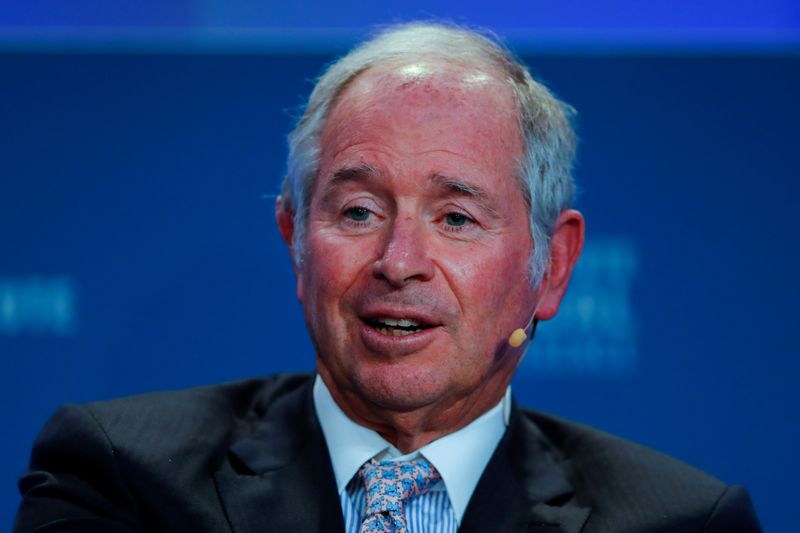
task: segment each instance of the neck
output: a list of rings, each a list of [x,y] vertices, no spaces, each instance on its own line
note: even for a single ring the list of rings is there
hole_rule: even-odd
[[[434,402],[412,408],[393,409],[391,405],[380,404],[370,400],[354,388],[339,387],[321,367],[319,373],[336,403],[351,420],[375,431],[404,454],[413,452],[435,440],[463,428],[499,403],[505,393],[513,373],[497,372],[486,382],[462,395],[445,396]]]

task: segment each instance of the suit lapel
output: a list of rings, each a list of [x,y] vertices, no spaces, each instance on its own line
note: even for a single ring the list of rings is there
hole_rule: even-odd
[[[310,383],[275,400],[263,418],[257,422],[251,435],[236,441],[230,448],[227,461],[215,474],[215,483],[234,533],[290,532],[294,531],[344,533],[344,523],[328,451],[314,412]]]
[[[269,404],[268,410],[242,438],[238,438],[230,448],[227,459],[214,476],[218,492],[234,533],[305,532],[344,533],[344,522],[328,450],[314,411],[310,382],[280,396]],[[565,476],[563,460],[536,425],[514,407],[508,430],[495,451],[472,496],[459,529],[462,533],[506,532],[579,533],[592,510],[581,506],[575,501],[573,488]]]
[[[475,533],[489,531],[505,532],[576,533],[580,531],[588,518],[591,510],[575,503],[573,489],[565,475],[557,454],[536,425],[521,414],[515,406],[512,415],[509,428],[486,468],[470,500],[459,531],[463,533]]]

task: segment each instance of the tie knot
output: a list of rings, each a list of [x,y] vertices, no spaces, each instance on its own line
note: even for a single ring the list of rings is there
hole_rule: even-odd
[[[378,461],[372,459],[364,464],[360,469],[358,474],[366,489],[366,511],[367,515],[381,513],[402,513],[403,505],[411,498],[425,492],[442,477],[438,472],[426,459],[420,457],[412,461]]]

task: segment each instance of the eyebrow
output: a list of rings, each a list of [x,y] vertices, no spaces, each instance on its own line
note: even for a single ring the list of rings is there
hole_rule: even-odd
[[[500,216],[497,210],[491,205],[490,196],[483,188],[462,179],[455,178],[439,173],[432,175],[431,181],[440,188],[457,195],[469,198],[475,201],[484,209],[494,216],[499,218]]]
[[[466,180],[449,176],[442,173],[436,172],[431,176],[430,181],[433,185],[446,193],[455,194],[473,200],[483,209],[496,218],[501,218],[500,213],[491,205],[490,196],[485,189]],[[380,178],[381,172],[375,167],[365,163],[341,167],[335,171],[326,186],[324,196],[328,196],[341,185],[350,182],[366,182]]]
[[[331,179],[328,183],[326,188],[330,190],[342,183],[351,182],[360,182],[375,178],[380,176],[380,172],[376,168],[371,165],[365,164],[358,164],[356,165],[343,167],[335,171]]]
[[[322,201],[325,204],[331,201],[339,192],[340,188],[350,183],[362,183],[374,180],[381,175],[380,171],[371,165],[364,163],[349,165],[338,169],[334,172],[331,178],[325,185],[321,195]]]

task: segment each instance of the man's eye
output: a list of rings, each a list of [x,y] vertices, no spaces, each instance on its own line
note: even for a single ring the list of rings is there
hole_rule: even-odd
[[[370,210],[364,207],[358,206],[354,206],[356,207],[351,207],[345,210],[344,214],[349,218],[354,221],[365,221],[369,218]]]
[[[446,223],[450,226],[460,227],[465,225],[471,220],[468,216],[462,213],[457,212],[454,212],[446,214],[445,219]]]

